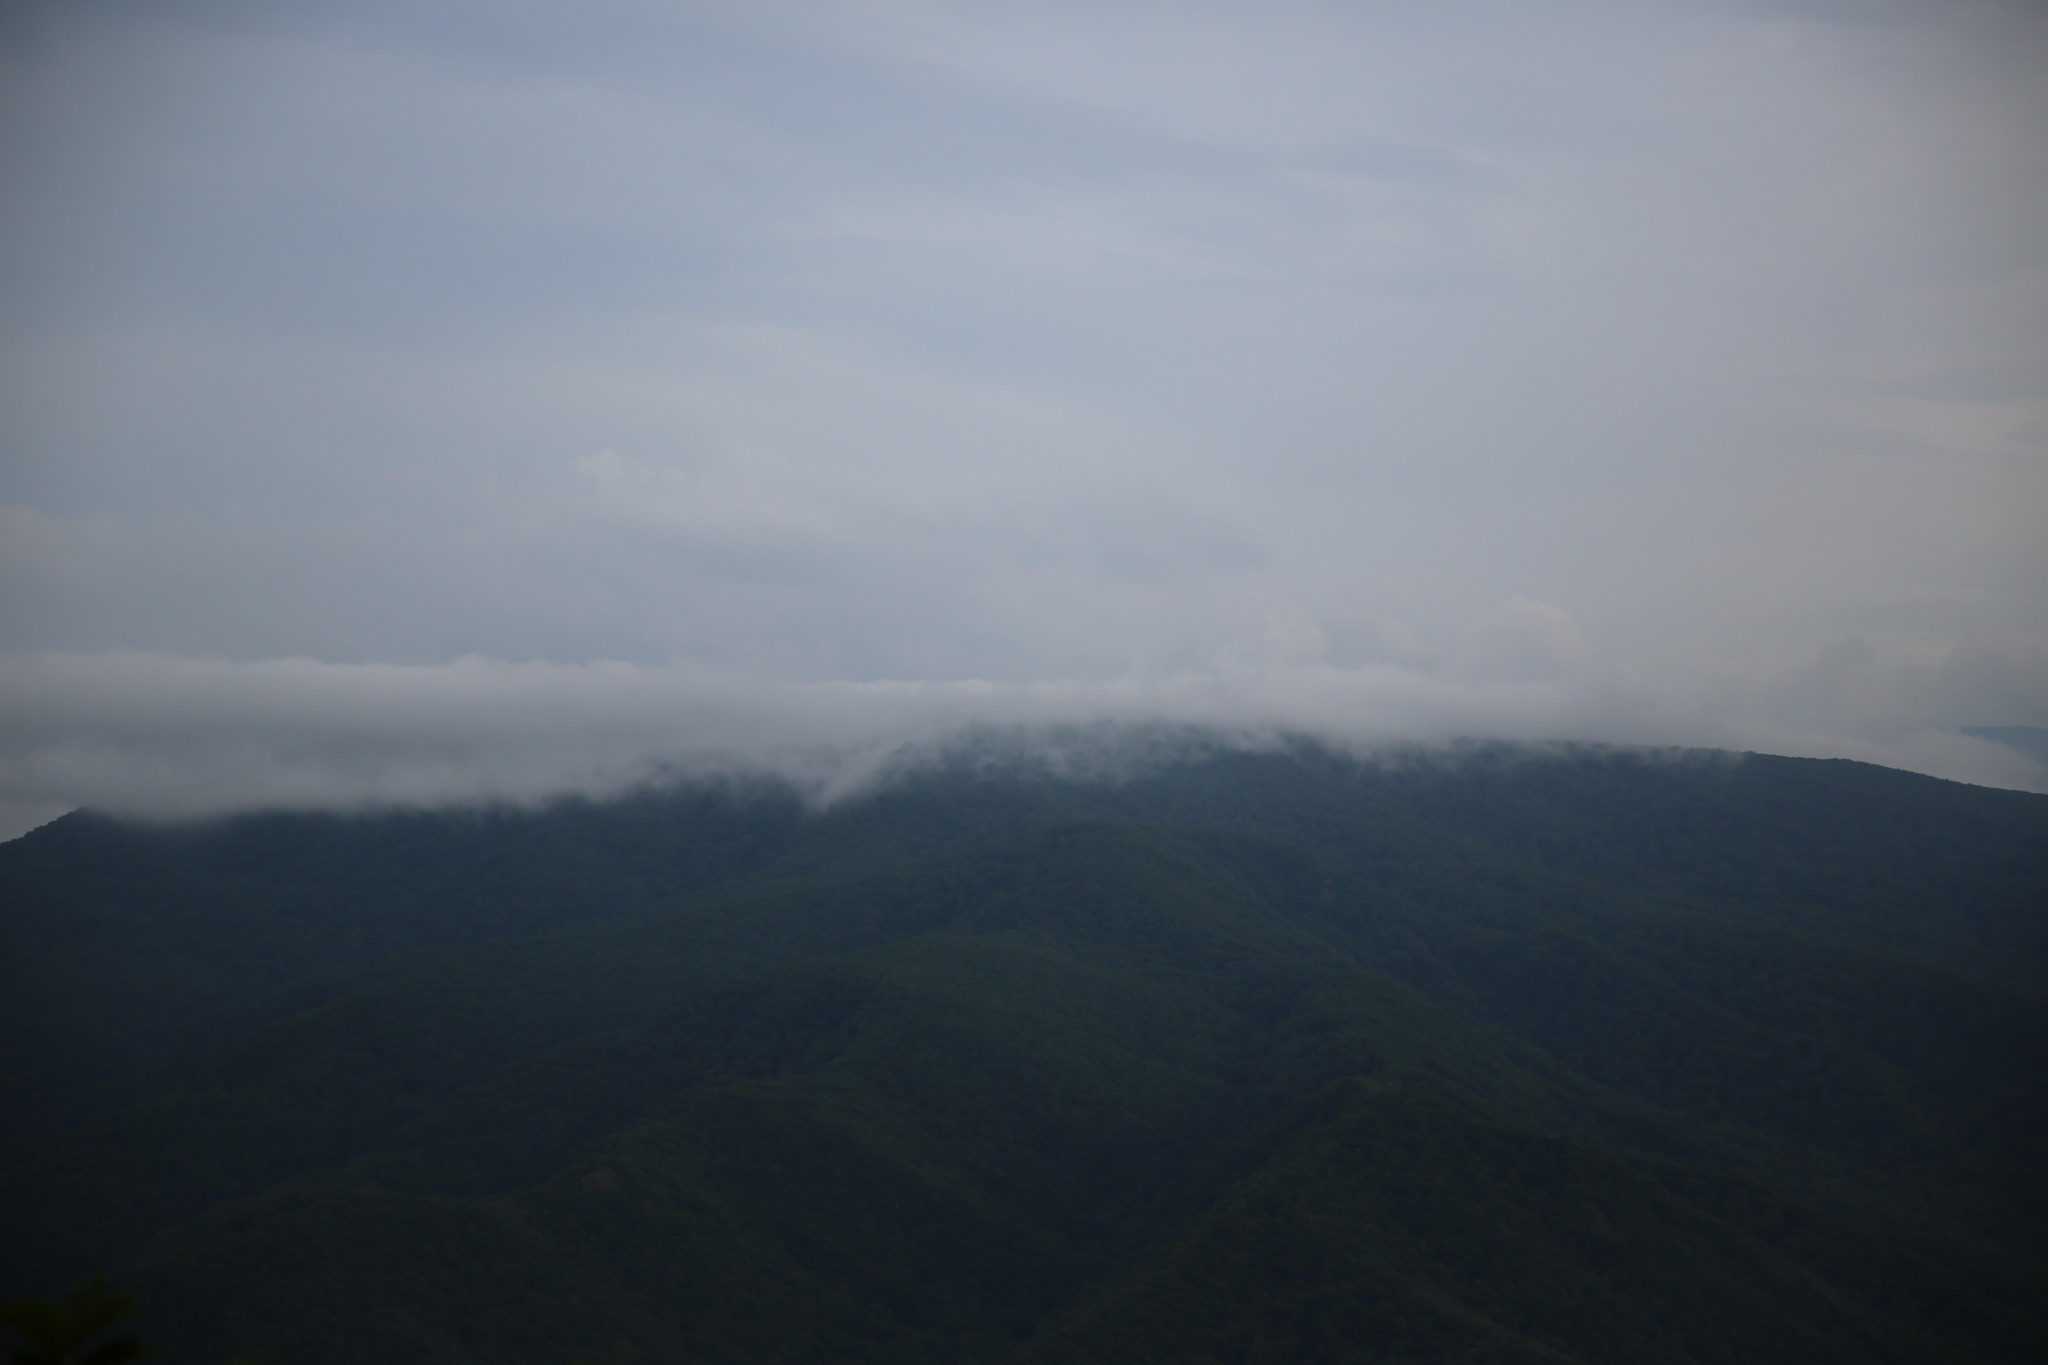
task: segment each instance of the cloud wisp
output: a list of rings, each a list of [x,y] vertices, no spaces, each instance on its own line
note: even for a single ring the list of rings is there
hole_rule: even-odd
[[[288,659],[241,663],[138,653],[0,659],[0,806],[18,821],[81,804],[142,819],[192,819],[265,808],[335,810],[540,802],[570,794],[605,797],[655,783],[743,773],[784,779],[821,803],[853,793],[975,731],[1001,730],[1023,751],[1160,725],[1201,731],[1220,743],[1261,747],[1298,735],[1362,753],[1441,746],[1472,738],[1530,742],[1697,743],[1866,759],[1978,783],[2048,790],[2048,769],[2009,748],[1949,732],[1895,727],[1884,741],[1775,727],[1754,711],[1685,715],[1623,673],[1576,657],[1535,665],[1519,628],[1483,657],[1509,663],[1442,676],[1399,666],[1266,661],[1150,678],[1027,682],[775,682],[683,666],[653,667],[617,662],[576,665],[467,658],[440,665],[359,665]],[[1555,635],[1557,619],[1522,602],[1490,615],[1533,616]]]

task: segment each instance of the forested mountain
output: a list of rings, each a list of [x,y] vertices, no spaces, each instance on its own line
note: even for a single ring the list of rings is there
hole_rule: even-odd
[[[1721,755],[1488,749],[1369,765],[1304,744],[1272,753],[1206,747],[1087,781],[967,752],[817,814],[781,787],[733,783],[523,812],[255,816],[167,830],[77,813],[0,848],[0,1061],[6,1081],[0,1292],[58,1293],[99,1272],[140,1296],[138,1327],[171,1361],[216,1362],[258,1345],[289,1361],[567,1362],[631,1342],[644,1362],[1966,1361],[2047,1358],[2048,797],[1976,788],[1853,763]]]

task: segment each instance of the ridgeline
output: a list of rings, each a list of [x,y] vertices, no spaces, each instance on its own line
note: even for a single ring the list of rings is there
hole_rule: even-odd
[[[562,1365],[630,1341],[642,1362],[1910,1362],[2048,1359],[2048,797],[1976,788],[1854,763],[1700,754],[1472,749],[1454,759],[1367,765],[1305,744],[1282,752],[1199,751],[1106,781],[960,757],[818,814],[778,787],[732,784],[521,812],[250,816],[193,828],[146,828],[80,812],[0,847],[1,1294],[65,1295],[96,1273],[137,1296],[136,1330],[172,1362],[217,1362],[259,1346],[301,1365],[372,1360]]]

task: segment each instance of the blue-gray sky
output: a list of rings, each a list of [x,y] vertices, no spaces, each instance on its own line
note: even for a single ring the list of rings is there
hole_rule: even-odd
[[[1164,717],[1373,740],[1485,735],[1713,744],[1860,757],[1998,785],[2044,786],[2041,768],[1956,726],[2048,723],[2048,8],[2018,3],[921,3],[20,4],[0,27],[0,834],[79,801],[148,813],[609,789],[663,765],[878,750],[959,722]]]

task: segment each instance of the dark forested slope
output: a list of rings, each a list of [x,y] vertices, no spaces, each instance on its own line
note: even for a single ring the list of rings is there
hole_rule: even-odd
[[[1112,780],[1072,781],[967,755],[816,815],[769,786],[687,791],[519,814],[258,817],[171,831],[75,815],[0,848],[6,1144],[4,1284],[51,1293],[101,1271],[136,1289],[169,1360],[211,1361],[266,1343],[291,1360],[568,1361],[625,1337],[650,1361],[1966,1360],[2028,1358],[2043,1344],[2048,798],[1961,786],[1858,764],[1749,757],[1492,751],[1370,767],[1305,745],[1282,753],[1199,751]]]

